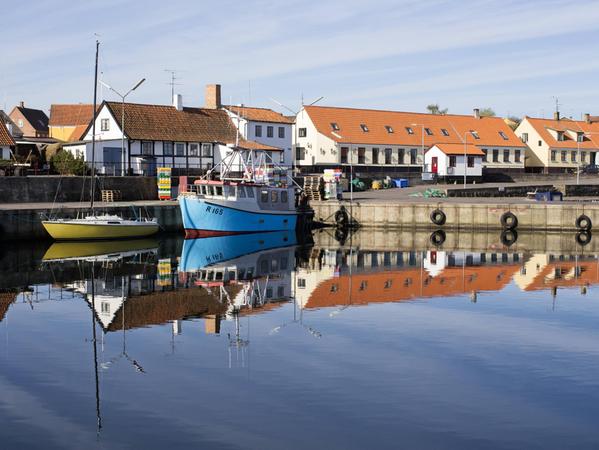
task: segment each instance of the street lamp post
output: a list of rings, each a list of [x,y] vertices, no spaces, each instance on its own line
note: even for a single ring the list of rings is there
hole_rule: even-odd
[[[124,141],[125,130],[124,132],[124,120],[125,122],[124,108],[125,100],[127,96],[138,88],[146,80],[147,79],[143,78],[135,84],[127,93],[123,95],[106,83],[102,81],[99,82],[107,88],[112,91],[121,98],[122,102],[121,119],[121,162],[122,166],[121,171],[121,175],[125,177],[126,171],[125,167],[126,163]]]

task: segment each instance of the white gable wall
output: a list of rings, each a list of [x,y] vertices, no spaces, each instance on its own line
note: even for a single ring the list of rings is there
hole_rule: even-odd
[[[317,164],[321,164],[340,165],[340,153],[339,146],[335,141],[319,132],[306,111],[302,109],[296,118],[296,124],[297,130],[294,130],[294,140],[297,136],[297,141],[293,148],[299,147],[304,149],[304,159],[296,160],[297,166],[311,166]],[[306,137],[300,137],[298,131],[304,127],[306,130]],[[297,157],[294,151],[293,158]]]
[[[96,118],[96,140],[108,140],[121,139],[122,135],[120,128],[120,122],[121,118],[120,113],[116,119],[113,117],[106,105],[104,105],[99,112]],[[101,124],[103,119],[108,119],[108,131],[102,131]],[[91,141],[92,137],[92,127],[90,127],[83,140],[87,141],[87,140]]]

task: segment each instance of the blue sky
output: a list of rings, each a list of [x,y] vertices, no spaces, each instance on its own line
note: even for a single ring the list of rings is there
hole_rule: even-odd
[[[470,113],[473,107],[491,107],[500,115],[550,116],[555,106],[554,96],[558,96],[563,115],[577,117],[586,112],[599,115],[599,59],[596,52],[599,41],[599,1],[593,1],[389,0],[327,0],[189,1],[59,0],[22,2],[18,7],[3,10],[3,56],[0,66],[0,107],[10,110],[20,99],[33,107],[48,109],[51,103],[75,103],[92,101],[94,33],[100,34],[101,50],[100,62],[103,80],[122,92],[144,76],[148,81],[128,99],[143,103],[170,103],[169,75],[164,69],[178,69],[178,92],[182,94],[185,106],[202,106],[205,83],[222,83],[223,101],[282,109],[269,99],[274,98],[293,109],[299,108],[302,96],[307,103],[324,95],[323,105],[379,108],[409,111],[424,111],[428,103],[437,103],[455,113]],[[116,98],[104,89],[105,99]]]

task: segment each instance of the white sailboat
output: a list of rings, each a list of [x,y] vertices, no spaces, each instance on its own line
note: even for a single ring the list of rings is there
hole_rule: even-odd
[[[99,41],[96,42],[93,113],[92,130],[92,163],[91,174],[90,209],[91,213],[81,218],[51,218],[42,221],[42,224],[51,237],[57,240],[80,240],[113,239],[144,237],[156,234],[159,228],[157,220],[153,218],[125,219],[120,216],[112,214],[94,214],[95,174],[95,133],[96,117],[98,61]]]

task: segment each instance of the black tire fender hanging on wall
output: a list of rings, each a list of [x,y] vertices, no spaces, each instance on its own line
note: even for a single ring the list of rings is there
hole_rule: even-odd
[[[334,219],[337,226],[343,227],[347,226],[349,219],[347,212],[343,206],[342,208],[337,211],[334,216]]]
[[[582,230],[577,233],[576,234],[576,241],[580,246],[584,246],[590,243],[592,239],[592,234],[590,230]]]
[[[516,215],[509,211],[503,214],[500,219],[500,222],[503,229],[510,230],[517,228],[518,224],[518,220],[516,216]]]
[[[438,247],[444,243],[446,239],[446,233],[442,230],[435,230],[430,236],[430,241],[433,245]]]
[[[576,219],[575,225],[578,230],[589,231],[592,229],[592,221],[587,215],[583,214]]]
[[[441,226],[445,224],[446,222],[446,216],[444,212],[440,209],[437,208],[431,212],[430,217],[431,221],[436,225]]]
[[[506,229],[501,233],[500,238],[502,245],[508,247],[512,245],[516,242],[518,238],[518,234],[516,230],[514,229]]]

